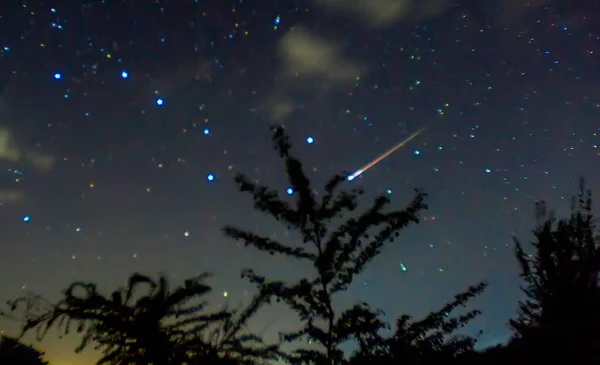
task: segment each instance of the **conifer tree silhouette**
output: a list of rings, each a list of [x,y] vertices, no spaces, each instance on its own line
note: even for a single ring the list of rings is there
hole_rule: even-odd
[[[539,361],[541,356],[546,356],[553,361],[573,361],[584,358],[594,363],[600,361],[600,353],[594,349],[600,340],[600,291],[598,287],[598,274],[600,270],[600,252],[592,208],[591,192],[585,190],[584,181],[580,180],[580,193],[573,198],[571,216],[566,219],[556,220],[553,214],[548,212],[544,203],[537,203],[536,213],[541,222],[534,232],[536,240],[532,243],[534,250],[533,255],[526,254],[519,241],[515,239],[515,254],[521,269],[521,276],[526,284],[521,288],[526,296],[525,300],[520,302],[517,318],[510,320],[509,324],[514,332],[512,347],[519,348],[529,354],[534,354]]]
[[[127,289],[118,289],[109,297],[102,296],[92,283],[74,282],[65,290],[63,299],[56,304],[50,303],[38,295],[30,294],[9,302],[11,309],[24,308],[25,324],[22,331],[22,335],[34,330],[40,341],[55,324],[61,335],[69,334],[73,325],[83,337],[75,352],[80,352],[91,344],[104,355],[96,364],[123,365],[220,364],[251,364],[256,359],[272,357],[276,354],[276,346],[264,346],[257,336],[242,333],[247,322],[264,301],[256,296],[249,306],[240,312],[225,310],[206,314],[207,302],[200,299],[212,290],[205,281],[210,275],[206,273],[187,280],[184,284],[171,291],[166,278],[162,275],[157,282],[146,275],[134,274],[129,278]],[[145,285],[148,290],[146,294],[137,297],[136,290]]]
[[[335,365],[344,363],[345,359],[340,345],[348,340],[379,341],[379,331],[386,326],[380,319],[380,312],[372,309],[364,302],[336,314],[332,304],[333,297],[347,288],[352,282],[381,251],[385,245],[399,236],[400,230],[408,225],[419,221],[419,212],[426,208],[424,201],[426,195],[418,190],[415,198],[404,210],[384,211],[390,200],[384,196],[376,198],[374,204],[357,218],[346,218],[346,214],[355,210],[362,191],[354,189],[350,192],[340,191],[340,185],[346,180],[346,176],[336,175],[325,185],[323,197],[318,199],[303,169],[300,161],[291,155],[289,139],[282,127],[276,126],[273,130],[274,147],[284,161],[289,182],[294,192],[295,206],[280,198],[276,190],[256,184],[244,175],[238,174],[235,178],[242,192],[252,194],[255,209],[271,216],[301,234],[303,243],[296,245],[286,245],[270,238],[229,226],[223,228],[225,235],[267,253],[282,255],[310,262],[314,269],[314,276],[291,283],[265,278],[249,268],[241,274],[258,287],[263,296],[284,302],[296,312],[304,325],[296,332],[281,334],[282,342],[289,342],[309,338],[322,346],[321,350],[301,348],[285,354],[286,360],[294,364],[320,364]],[[336,219],[343,220],[339,226],[333,225]]]

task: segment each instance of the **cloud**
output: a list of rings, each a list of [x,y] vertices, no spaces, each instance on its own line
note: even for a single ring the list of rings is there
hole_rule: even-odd
[[[8,129],[4,127],[0,127],[0,160],[7,160],[12,162],[16,162],[20,159],[21,155],[19,151],[13,144],[13,138],[11,133]]]
[[[335,81],[343,82],[352,80],[358,76],[360,72],[359,67],[343,57],[336,43],[323,37],[317,35],[302,27],[296,27],[289,31],[279,42],[279,53],[284,63],[285,70],[288,75],[295,76],[323,76]]]
[[[282,122],[299,108],[296,104],[293,95],[303,90],[309,92],[312,100],[323,98],[329,89],[318,86],[315,82],[319,82],[334,87],[342,87],[352,84],[361,73],[361,66],[344,56],[339,42],[316,34],[302,26],[298,26],[293,28],[281,38],[277,45],[277,49],[282,65],[281,73],[282,77],[277,77],[277,85],[271,92],[259,109],[266,112],[271,119]]]
[[[159,91],[161,96],[168,96],[177,92],[194,80],[205,80],[212,81],[213,65],[210,60],[196,58],[192,60],[187,60],[180,64],[171,65],[169,69],[165,70],[160,70],[157,75],[150,78],[151,89]]]
[[[49,171],[53,168],[55,161],[54,156],[50,155],[46,155],[35,152],[27,152],[25,156],[28,161],[34,165],[37,169],[45,172]]]
[[[279,80],[279,84],[266,99],[262,108],[271,118],[281,122],[299,109],[295,102],[296,98],[291,96],[303,86],[309,85],[308,91],[314,97],[303,104],[306,109],[313,107],[316,99],[322,104],[330,91],[341,90],[354,83],[357,78],[368,69],[356,61],[345,56],[342,42],[313,32],[301,25],[293,28],[280,39],[277,50],[281,60],[283,77]],[[416,18],[437,16],[447,10],[450,5],[454,4],[454,0],[313,0],[316,4],[332,12],[353,14],[362,20],[376,26],[385,26],[407,17]]]
[[[407,14],[410,8],[409,1],[405,0],[313,0],[316,4],[333,11],[340,12],[349,13],[362,18],[373,25],[387,25],[393,23]]]
[[[294,112],[296,108],[290,98],[284,94],[280,94],[274,93],[265,104],[269,106],[267,110],[271,119],[281,121],[285,119]]]
[[[3,160],[11,162],[17,162],[22,159],[24,159],[38,169],[45,172],[51,170],[54,165],[55,159],[53,156],[32,151],[24,151],[16,146],[15,140],[10,130],[6,127],[0,127],[0,160]]]
[[[11,163],[15,163],[23,160],[30,163],[38,170],[45,172],[50,171],[53,167],[56,159],[52,156],[32,151],[24,151],[16,146],[15,140],[10,130],[6,127],[0,127],[0,161],[7,161]],[[15,203],[22,200],[25,196],[24,191],[15,189],[0,189],[0,204],[6,204]]]
[[[23,199],[24,197],[24,192],[20,190],[8,189],[0,189],[0,204],[5,203],[15,203]]]
[[[531,0],[526,2],[519,0],[500,0],[498,6],[498,21],[499,25],[506,26],[510,25],[513,22],[520,19],[523,15],[529,12],[536,10],[545,6],[549,3],[549,0]]]
[[[373,26],[387,26],[407,18],[414,20],[418,20],[437,16],[449,9],[449,7],[455,5],[455,0],[349,0],[313,0],[316,4],[334,12],[348,13],[358,17]]]

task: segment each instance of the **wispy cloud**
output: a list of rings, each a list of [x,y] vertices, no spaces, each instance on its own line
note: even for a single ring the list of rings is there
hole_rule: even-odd
[[[18,147],[15,141],[15,139],[10,129],[6,127],[0,127],[0,161],[7,161],[11,163],[16,163],[23,161],[31,164],[36,169],[43,172],[47,172],[51,170],[55,164],[55,160],[54,156],[33,151],[26,150]],[[0,189],[0,203],[14,203],[23,199],[25,195],[24,191],[17,189]]]
[[[284,63],[285,71],[288,76],[319,76],[326,77],[333,81],[340,82],[346,82],[355,78],[360,72],[359,67],[343,57],[340,49],[336,42],[317,35],[302,27],[292,28],[280,41],[279,46],[279,53]]]
[[[331,11],[351,14],[359,18],[363,21],[373,26],[387,26],[407,18],[416,19],[423,19],[437,16],[444,12],[451,6],[455,5],[455,0],[422,0],[418,1],[410,0],[313,0],[316,4]]]
[[[0,204],[3,203],[7,204],[14,203],[21,201],[24,197],[25,195],[23,191],[22,190],[10,189],[0,189]]]
[[[519,20],[525,13],[530,12],[548,5],[549,0],[532,0],[528,1],[516,0],[500,0],[498,6],[499,12],[497,15],[498,19],[497,20],[498,24],[503,26],[507,26],[513,22]]]
[[[329,90],[341,90],[346,87],[348,82],[353,82],[357,76],[363,76],[368,72],[368,68],[345,55],[345,50],[341,41],[320,33],[313,32],[301,25],[294,27],[279,40],[278,51],[282,64],[282,72],[276,87],[265,100],[263,108],[271,118],[281,122],[292,114],[298,107],[291,96],[291,92],[298,90],[300,80],[322,81],[323,85],[327,84],[326,88],[314,87],[314,97],[322,102]],[[404,21],[419,21],[438,17],[457,5],[456,0],[313,0],[314,4],[325,11],[342,16],[351,15],[362,25],[378,28],[385,27]],[[525,11],[544,5],[549,0],[530,0],[528,7],[520,0],[494,0],[494,5],[500,9],[503,14],[495,16],[513,20]]]
[[[24,160],[33,165],[37,169],[43,171],[50,171],[54,165],[55,159],[52,155],[44,154],[38,152],[26,150],[18,147],[11,131],[6,127],[0,127],[0,160],[3,160],[13,162]]]
[[[355,82],[356,78],[364,76],[368,69],[354,59],[346,57],[342,41],[323,34],[318,34],[301,25],[297,25],[281,38],[276,48],[282,65],[278,79],[278,84],[265,100],[262,108],[272,119],[282,122],[298,109],[290,95],[306,84],[305,81],[313,82],[313,99],[322,103],[329,91],[342,90]],[[315,4],[328,11],[341,14],[351,14],[356,17],[363,23],[377,27],[389,25],[407,18],[424,18],[437,16],[455,4],[454,0],[425,0],[421,1],[407,0],[314,0]],[[311,109],[312,104],[304,106]],[[319,81],[324,87],[318,86]]]
[[[0,127],[0,160],[7,160],[13,162],[15,162],[19,160],[21,156],[20,151],[14,145],[12,135],[9,129],[5,127]]]
[[[50,171],[54,167],[55,161],[55,157],[51,155],[45,154],[41,154],[37,152],[28,152],[24,154],[27,161],[28,161],[39,170],[46,172]]]
[[[292,100],[287,95],[287,90],[284,88],[276,88],[265,101],[261,109],[267,113],[271,119],[277,121],[282,122],[290,115],[295,111],[296,107]]]
[[[315,87],[310,90],[315,99],[324,97],[329,88],[342,87],[349,84],[359,76],[362,70],[358,63],[345,56],[339,41],[317,34],[302,26],[296,26],[281,38],[277,46],[277,50],[281,63],[280,77],[277,86],[265,100],[263,109],[267,112],[270,118],[282,122],[292,114],[297,108],[290,94],[306,85],[306,82],[322,82],[328,88]]]

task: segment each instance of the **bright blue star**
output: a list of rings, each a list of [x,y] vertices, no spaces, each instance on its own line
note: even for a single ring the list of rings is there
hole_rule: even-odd
[[[279,25],[280,23],[280,17],[278,14],[274,20],[274,23],[275,25]]]
[[[54,75],[54,79],[59,80],[63,77],[62,76],[60,73],[55,73]]]
[[[156,101],[156,103],[158,106],[162,106],[164,104],[164,100],[162,98],[158,98]]]
[[[309,136],[309,137],[306,138],[306,142],[309,144],[313,144],[314,142],[314,138]]]
[[[24,216],[23,218],[23,222],[29,222],[31,218],[30,216]]]
[[[122,71],[121,74],[122,79],[127,79],[129,75],[127,71]]]
[[[420,151],[417,149],[416,148],[413,152],[413,155],[417,156],[420,155]]]
[[[203,134],[205,135],[209,135],[210,133],[210,129],[206,128],[203,130]]]
[[[487,168],[485,170],[486,173],[491,173],[492,172],[491,169]]]
[[[289,186],[286,190],[286,192],[288,195],[292,195],[294,192],[294,190],[290,187]]]
[[[215,177],[214,176],[213,174],[208,174],[206,178],[207,178],[208,181],[213,181]]]

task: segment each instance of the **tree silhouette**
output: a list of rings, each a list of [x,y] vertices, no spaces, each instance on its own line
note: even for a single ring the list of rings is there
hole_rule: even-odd
[[[117,290],[109,297],[101,296],[93,283],[73,282],[64,293],[64,298],[54,305],[33,293],[9,303],[13,311],[22,306],[25,310],[25,323],[21,335],[34,330],[39,341],[45,336],[50,328],[56,325],[62,334],[68,334],[74,324],[77,332],[82,334],[82,340],[75,352],[81,351],[92,344],[103,353],[103,357],[96,363],[116,365],[149,365],[218,363],[228,359],[240,363],[251,363],[252,359],[273,356],[276,348],[263,345],[258,337],[241,333],[250,317],[256,312],[263,300],[256,296],[251,304],[241,312],[224,310],[212,313],[205,313],[207,302],[200,299],[212,289],[205,281],[210,275],[206,273],[187,280],[184,284],[170,291],[167,279],[162,275],[157,282],[146,276],[134,273],[129,279],[127,288]],[[147,293],[138,297],[135,293],[139,287],[146,285]]]
[[[458,363],[462,365],[478,365],[482,364],[491,365],[505,365],[511,362],[520,361],[517,363],[523,363],[524,359],[519,351],[515,351],[514,347],[501,344],[482,349],[478,351],[472,351],[463,356],[460,357]]]
[[[374,364],[396,364],[402,362],[409,364],[430,364],[443,362],[447,363],[459,360],[460,356],[473,352],[477,339],[473,337],[456,333],[482,312],[478,310],[472,310],[458,316],[450,316],[458,307],[465,307],[469,300],[481,294],[488,284],[482,283],[470,287],[465,292],[457,295],[439,310],[431,313],[420,320],[414,320],[408,315],[401,316],[397,321],[396,331],[393,336],[382,341],[359,341],[359,348],[351,360],[351,365]]]
[[[295,199],[295,206],[280,198],[276,190],[257,185],[244,175],[239,174],[234,178],[242,191],[253,195],[255,209],[266,214],[287,225],[288,229],[298,231],[302,237],[302,245],[287,245],[257,234],[229,226],[223,228],[225,235],[273,255],[278,254],[310,262],[314,269],[314,277],[302,279],[293,283],[267,280],[249,268],[241,274],[257,286],[263,296],[282,301],[296,311],[304,326],[296,332],[281,334],[282,342],[290,342],[306,338],[313,340],[322,346],[321,350],[301,348],[286,354],[285,358],[293,364],[339,364],[345,361],[340,345],[347,341],[379,341],[379,332],[386,326],[379,318],[381,313],[372,309],[364,302],[338,313],[333,309],[332,300],[336,294],[345,290],[352,282],[381,251],[384,246],[398,237],[400,230],[408,225],[419,221],[419,212],[427,207],[424,202],[425,194],[419,191],[405,210],[384,211],[389,202],[386,196],[379,196],[370,208],[355,218],[346,218],[347,213],[354,212],[362,191],[354,189],[350,192],[338,191],[346,176],[336,175],[325,185],[323,198],[318,199],[303,170],[301,162],[290,154],[290,142],[282,127],[273,127],[273,140],[275,149],[285,162],[288,177]],[[332,222],[337,219],[344,220],[337,226]]]
[[[541,223],[534,232],[536,241],[532,243],[535,252],[530,255],[526,254],[519,241],[515,239],[515,253],[521,268],[521,276],[526,284],[522,289],[527,299],[520,302],[518,316],[509,323],[514,332],[512,346],[539,357],[545,354],[554,360],[573,361],[577,358],[600,361],[600,354],[594,349],[600,338],[600,291],[598,287],[598,274],[600,270],[600,261],[599,240],[597,236],[592,209],[591,192],[586,192],[582,179],[579,194],[573,198],[570,218],[557,221],[552,213],[548,212],[544,203],[537,203],[536,214]]]
[[[5,365],[48,365],[48,362],[43,360],[44,353],[38,351],[32,347],[24,345],[17,339],[4,336],[0,336],[0,364]]]

